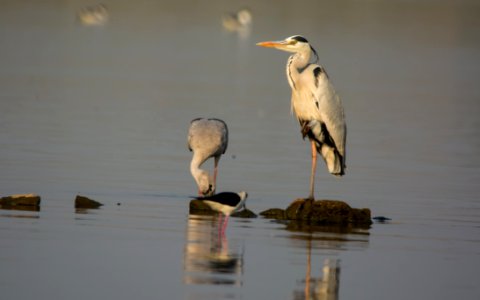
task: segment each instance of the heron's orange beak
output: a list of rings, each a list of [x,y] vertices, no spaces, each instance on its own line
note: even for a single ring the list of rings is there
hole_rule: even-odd
[[[282,43],[277,41],[266,41],[264,42],[260,42],[256,44],[258,46],[270,48],[274,48],[282,45]]]

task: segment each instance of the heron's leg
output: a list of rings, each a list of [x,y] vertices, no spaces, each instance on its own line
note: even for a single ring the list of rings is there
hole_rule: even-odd
[[[309,199],[313,201],[314,199],[314,184],[316,168],[317,154],[316,145],[314,141],[311,141],[312,162],[311,169],[310,186],[310,190]]]

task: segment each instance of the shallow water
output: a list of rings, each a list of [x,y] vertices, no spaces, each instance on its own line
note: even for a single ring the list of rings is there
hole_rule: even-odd
[[[104,1],[110,14],[105,26],[81,26],[75,12],[93,2],[83,1],[0,2],[0,195],[32,192],[42,195],[41,211],[0,210],[0,292],[2,299],[80,299],[91,298],[144,299],[472,299],[479,298],[480,158],[480,63],[480,5],[474,1],[365,1],[361,2],[279,1],[275,3],[213,1],[207,4],[190,1]],[[301,140],[298,126],[289,112],[289,89],[284,72],[287,54],[254,46],[259,41],[282,38],[299,33],[311,40],[343,101],[347,115],[348,137],[347,175],[339,180],[328,175],[322,162],[318,165],[316,198],[344,200],[354,207],[370,207],[372,214],[390,217],[390,222],[348,232],[327,228],[294,228],[264,219],[231,219],[225,239],[218,238],[216,217],[188,216],[188,199],[197,192],[189,171],[190,154],[186,147],[186,133],[190,120],[201,115],[223,118],[230,128],[230,145],[220,162],[219,191],[249,191],[248,207],[256,212],[272,207],[286,207],[293,199],[308,195],[309,145]],[[254,13],[250,35],[229,33],[221,28],[221,14],[248,5]],[[78,193],[106,204],[99,210],[74,211],[73,200]]]

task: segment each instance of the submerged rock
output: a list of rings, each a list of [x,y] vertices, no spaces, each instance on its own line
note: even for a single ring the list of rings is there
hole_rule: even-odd
[[[17,195],[12,195],[0,198],[0,206],[5,207],[24,206],[39,207],[40,205],[41,199],[39,195],[33,194],[15,194]]]
[[[194,199],[190,201],[189,208],[189,213],[191,214],[202,215],[215,215],[219,213],[213,210],[206,204],[202,201],[200,200]],[[246,208],[244,210],[234,213],[231,215],[232,217],[247,218],[256,218],[257,216],[254,212]]]
[[[346,203],[342,201],[332,200],[319,200],[313,201],[306,199],[298,199],[293,202],[284,210],[276,208],[277,209],[270,209],[260,213],[263,217],[281,220],[291,220],[312,222],[317,224],[332,225],[368,225],[372,224],[370,210],[365,208],[361,209],[352,208]]]
[[[391,221],[391,219],[387,217],[383,216],[374,216],[376,217],[371,218],[375,221],[379,223],[386,223],[390,221]]]
[[[77,195],[75,199],[75,208],[88,209],[94,208],[98,208],[104,205],[101,203],[83,196]]]

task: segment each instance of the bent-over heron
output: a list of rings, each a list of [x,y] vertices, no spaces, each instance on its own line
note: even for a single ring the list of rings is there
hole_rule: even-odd
[[[188,149],[194,153],[191,161],[190,168],[191,173],[197,183],[199,196],[200,195],[206,196],[215,194],[216,185],[216,181],[218,170],[218,165],[221,155],[225,153],[228,143],[228,129],[226,123],[219,119],[212,118],[208,119],[204,118],[198,118],[191,121],[188,133]],[[214,159],[214,171],[213,180],[208,171],[200,169],[200,166],[212,156]]]

